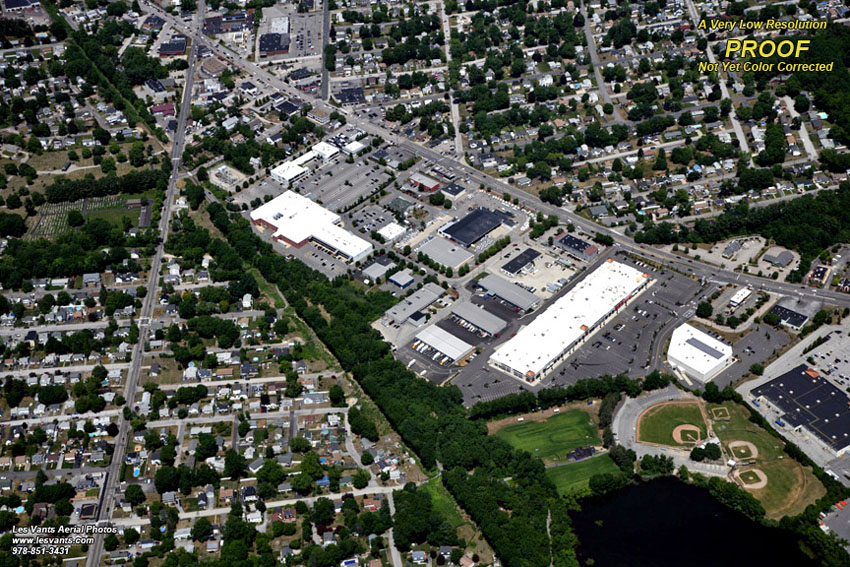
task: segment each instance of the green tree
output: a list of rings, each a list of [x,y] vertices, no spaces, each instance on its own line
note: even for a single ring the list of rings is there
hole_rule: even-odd
[[[358,469],[356,473],[352,476],[352,483],[355,489],[362,489],[366,487],[369,483],[370,477],[369,473],[364,469]]]
[[[333,501],[327,498],[322,497],[317,499],[314,504],[311,518],[314,524],[322,526],[329,526],[333,523],[335,516],[335,509]]]
[[[136,484],[132,484],[127,487],[124,495],[125,499],[134,507],[135,507],[145,502],[145,496],[143,491],[140,485]]]
[[[204,542],[208,540],[213,531],[211,523],[206,517],[201,517],[196,520],[192,529],[191,536],[194,541]]]
[[[333,384],[329,390],[329,398],[331,402],[334,407],[343,407],[345,404],[345,396],[344,392],[342,388],[339,384]]]
[[[291,439],[289,443],[290,448],[293,452],[300,453],[305,453],[311,450],[312,446],[310,442],[303,437],[299,436]]]
[[[224,476],[234,479],[238,479],[243,474],[246,469],[245,459],[234,449],[229,449],[225,455]]]
[[[698,304],[696,311],[696,316],[703,318],[710,318],[713,313],[713,308],[710,302],[703,301]]]

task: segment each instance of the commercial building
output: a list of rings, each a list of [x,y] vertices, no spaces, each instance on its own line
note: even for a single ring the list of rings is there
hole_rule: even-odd
[[[732,297],[729,301],[728,305],[732,308],[736,308],[743,304],[750,296],[752,292],[746,288],[742,288],[737,291]]]
[[[421,252],[435,262],[443,266],[449,267],[455,270],[468,263],[474,258],[473,254],[451,242],[439,237],[433,237],[418,248],[418,252]]]
[[[449,358],[453,364],[467,356],[474,350],[473,346],[458,338],[436,325],[432,325],[419,332],[416,336],[416,340],[420,341],[444,356]]]
[[[724,249],[722,256],[725,259],[732,259],[738,252],[742,247],[741,243],[736,240],[732,240]]]
[[[436,284],[429,283],[409,296],[404,298],[397,304],[389,309],[385,314],[383,320],[385,326],[394,324],[399,325],[409,322],[416,326],[420,326],[424,321],[424,316],[422,311],[431,305],[444,294],[444,290]]]
[[[317,156],[315,152],[311,150],[295,159],[287,161],[271,170],[271,177],[283,185],[296,182],[302,179],[310,171],[305,167],[312,162]]]
[[[391,243],[393,242],[406,233],[406,228],[395,222],[390,222],[390,223],[378,230],[377,233],[383,238],[386,243]]]
[[[688,324],[683,324],[673,331],[667,356],[669,364],[678,369],[690,378],[704,384],[716,377],[731,362],[733,353],[731,346]]]
[[[502,216],[490,210],[481,208],[471,212],[461,219],[443,226],[439,231],[440,234],[464,246],[471,246],[487,235],[502,224],[503,220]]]
[[[788,266],[792,262],[794,258],[793,254],[789,251],[785,250],[777,254],[766,254],[762,257],[764,261],[773,265],[777,267],[783,268]]]
[[[352,156],[356,155],[368,147],[359,141],[355,140],[350,142],[343,147],[343,152],[347,155]]]
[[[502,266],[501,271],[506,275],[513,278],[522,272],[530,271],[533,267],[534,261],[542,255],[539,252],[530,248],[528,248]]]
[[[37,2],[32,2],[29,0],[4,0],[4,6],[6,12],[17,12],[25,10],[29,8],[33,5],[37,5]]]
[[[350,262],[355,262],[365,259],[372,251],[372,244],[342,228],[340,216],[324,208],[311,200],[292,191],[288,191],[261,206],[250,214],[252,222],[256,225],[273,231],[272,238],[299,248],[311,240],[333,254],[337,255]]]
[[[850,452],[850,399],[845,392],[821,376],[818,372],[802,364],[792,370],[752,390],[749,395],[760,404],[764,404],[766,408],[779,414],[778,426],[788,425],[796,431],[805,429],[838,456]]]
[[[267,33],[260,36],[259,41],[259,53],[261,58],[285,54],[289,53],[290,47],[290,35],[287,33]]]
[[[390,276],[388,280],[389,281],[397,286],[402,289],[405,289],[414,283],[414,278],[410,269],[408,268],[403,269]]]
[[[325,141],[321,141],[313,146],[312,151],[316,153],[317,156],[322,158],[323,162],[327,163],[331,161],[339,155],[340,151],[337,147]]]
[[[629,301],[641,293],[650,283],[649,275],[632,267],[609,260],[589,274],[507,342],[499,347],[489,359],[490,364],[514,377],[533,383],[537,382],[571,354],[587,336],[626,306]]]
[[[780,323],[793,329],[798,332],[808,320],[808,316],[777,304],[770,309],[769,314],[773,314],[779,316]]]
[[[272,169],[270,173],[272,178],[282,184],[287,185],[301,180],[309,171],[306,167],[319,157],[323,163],[328,163],[334,159],[339,155],[340,151],[335,145],[322,141],[313,146],[311,150],[296,158],[288,161]]]
[[[362,104],[366,102],[365,94],[363,88],[358,86],[359,87],[353,87],[343,88],[336,92],[334,96],[343,106]]]
[[[497,275],[489,274],[477,282],[477,285],[484,290],[488,294],[496,297],[512,306],[518,311],[528,312],[533,310],[540,304],[541,299],[529,291]]]
[[[459,199],[464,195],[465,191],[464,187],[455,183],[451,183],[441,188],[441,192],[443,193],[446,198],[453,199]]]
[[[571,255],[581,260],[589,261],[598,254],[598,248],[591,243],[576,237],[568,233],[564,234],[556,238],[556,245]]]
[[[479,331],[491,336],[497,336],[506,328],[507,322],[487,311],[481,307],[467,302],[462,303],[456,303],[452,308],[451,314],[461,323],[467,323],[473,326],[475,331]]]
[[[271,169],[271,177],[275,180],[284,185],[297,182],[304,178],[308,174],[309,170],[293,161],[288,161]]]
[[[812,271],[809,277],[809,283],[813,285],[823,286],[828,280],[831,269],[827,266],[821,265],[815,267]]]
[[[361,271],[363,277],[372,281],[376,281],[383,276],[390,270],[397,265],[393,262],[389,261],[385,259],[385,263],[381,261],[377,260]]]
[[[172,40],[161,44],[158,52],[160,57],[169,57],[185,55],[187,46],[187,39],[182,36],[175,36]]]
[[[409,179],[410,183],[423,191],[434,191],[439,188],[440,184],[438,181],[426,175],[419,173],[414,173]]]

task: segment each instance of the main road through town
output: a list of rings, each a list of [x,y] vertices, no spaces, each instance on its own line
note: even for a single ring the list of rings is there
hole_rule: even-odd
[[[195,25],[186,74],[186,78],[177,127],[171,154],[171,163],[172,169],[164,202],[164,209],[160,222],[160,241],[151,262],[146,293],[139,322],[140,339],[132,350],[130,368],[128,372],[124,395],[128,404],[132,407],[141,375],[142,349],[156,302],[157,289],[165,242],[167,237],[173,202],[176,196],[182,152],[185,141],[186,124],[190,112],[194,75],[198,56],[200,24],[203,20],[204,8],[204,0],[200,0],[195,18]],[[111,463],[107,469],[107,477],[101,491],[96,519],[100,521],[110,519],[120,480],[119,476],[127,444],[130,425],[129,421],[121,419]],[[97,567],[100,563],[103,550],[104,534],[94,535],[94,541],[90,547],[86,567]]]

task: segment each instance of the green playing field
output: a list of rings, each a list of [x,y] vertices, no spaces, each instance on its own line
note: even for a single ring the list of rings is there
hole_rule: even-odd
[[[596,474],[609,473],[615,473],[619,470],[610,457],[606,454],[574,463],[553,467],[546,470],[546,475],[555,485],[559,493],[563,494],[587,488],[590,477]]]
[[[544,458],[558,457],[563,458],[566,453],[578,447],[599,445],[600,441],[596,426],[585,411],[577,410],[572,410],[553,416],[542,422],[526,422],[508,426],[496,432],[497,436],[502,438],[516,448],[525,450],[537,457]]]

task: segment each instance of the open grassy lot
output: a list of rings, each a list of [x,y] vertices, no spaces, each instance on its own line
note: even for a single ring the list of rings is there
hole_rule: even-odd
[[[434,478],[422,486],[430,494],[433,508],[455,529],[466,523],[461,516],[455,503],[450,494],[449,494],[439,478]]]
[[[699,402],[681,402],[677,403],[667,403],[652,407],[640,416],[638,423],[638,441],[671,446],[687,446],[691,443],[679,443],[674,439],[673,432],[679,425],[690,425],[698,427],[700,432],[700,439],[706,439],[707,433],[707,428],[700,410]]]
[[[497,432],[496,436],[501,437],[515,448],[527,451],[536,457],[549,458],[560,456],[576,448],[586,446],[594,446],[600,444],[597,427],[585,411],[578,410],[571,410],[553,416],[544,421],[520,423],[503,428]]]
[[[125,216],[132,221],[132,226],[139,226],[140,209],[113,209],[111,210],[104,210],[91,212],[87,212],[85,216],[86,220],[92,220],[96,218],[100,218],[105,220],[111,224],[117,226],[123,226],[123,220]]]
[[[590,478],[595,474],[614,473],[619,470],[607,453],[599,456],[574,463],[553,467],[546,470],[546,475],[555,485],[561,495],[586,489]]]
[[[750,490],[753,495],[760,500],[766,511],[769,518],[777,519],[787,515],[794,515],[804,511],[806,507],[825,494],[825,489],[808,467],[804,467],[785,453],[785,442],[749,421],[747,409],[729,401],[722,405],[729,411],[729,420],[714,422],[713,427],[714,432],[721,441],[726,455],[733,455],[728,445],[736,440],[752,443],[758,454],[740,460],[754,463],[754,467],[764,472],[767,477],[767,485],[763,488]],[[753,477],[742,470],[742,478],[748,481]],[[722,407],[717,405],[711,405],[709,409]]]

